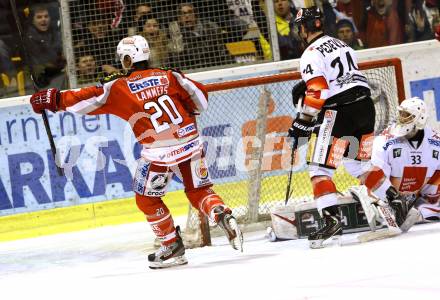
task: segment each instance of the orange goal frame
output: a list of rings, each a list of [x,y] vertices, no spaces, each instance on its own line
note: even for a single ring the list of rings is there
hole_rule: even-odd
[[[205,86],[208,92],[212,92],[237,88],[280,82],[292,80],[297,80],[301,79],[300,72],[297,71],[293,72],[285,72],[281,73],[235,80],[206,84]],[[400,58],[388,58],[390,59],[374,60],[375,61],[362,62],[358,64],[361,71],[362,70],[387,67],[394,67],[395,69],[397,92],[399,103],[405,99],[404,83],[403,78],[402,64]]]

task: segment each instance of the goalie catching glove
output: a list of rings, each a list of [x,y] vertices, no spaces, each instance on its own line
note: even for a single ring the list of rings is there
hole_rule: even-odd
[[[35,113],[41,114],[45,109],[55,112],[59,110],[59,106],[60,92],[55,88],[51,88],[49,89],[40,91],[33,94],[30,99],[30,102]]]

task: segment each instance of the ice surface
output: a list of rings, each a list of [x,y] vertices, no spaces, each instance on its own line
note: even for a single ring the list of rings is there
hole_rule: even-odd
[[[174,299],[356,299],[440,299],[440,223],[414,226],[409,233],[395,238],[342,247],[335,243],[324,249],[309,250],[306,240],[287,241],[271,243],[264,236],[265,232],[245,233],[245,249],[243,253],[232,250],[225,238],[216,238],[212,247],[187,250],[188,265],[164,270],[149,270],[146,257],[151,250],[153,237],[147,223],[134,223],[85,231],[10,242],[0,243],[0,295],[2,299]]]

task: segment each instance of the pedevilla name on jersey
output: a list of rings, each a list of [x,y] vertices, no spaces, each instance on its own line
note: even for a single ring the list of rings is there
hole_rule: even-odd
[[[336,50],[337,50],[340,48],[344,48],[348,47],[348,45],[342,41],[341,41],[337,39],[327,39],[327,40],[315,48],[317,50],[325,57],[327,52],[327,54],[329,54]]]
[[[128,88],[132,94],[135,94],[138,100],[141,101],[149,100],[168,93],[169,82],[168,78],[164,75],[165,76],[155,76],[143,78],[135,81],[127,81]]]

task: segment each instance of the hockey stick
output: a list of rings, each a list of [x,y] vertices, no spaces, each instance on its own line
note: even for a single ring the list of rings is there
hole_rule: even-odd
[[[291,154],[290,167],[285,197],[285,205],[287,205],[288,201],[291,196],[293,192],[293,189],[291,192],[291,185],[292,181],[293,171],[295,160],[295,153],[298,147],[298,140],[299,139],[295,138],[292,143],[292,148],[291,146],[292,151]],[[301,109],[302,105],[303,97],[299,97],[297,102],[296,109],[299,112]]]
[[[15,20],[19,36],[19,46],[23,56],[24,63],[29,67],[30,75],[35,93],[39,90],[34,78],[34,72],[32,64],[30,61],[28,53],[24,44],[24,36],[23,31],[18,15],[16,5],[16,0],[10,0],[11,11]],[[60,160],[56,148],[46,111],[43,109],[42,114],[43,121],[48,138],[51,150],[55,163],[58,175],[63,177],[64,173],[63,170],[60,166]]]
[[[295,159],[295,154],[297,146],[297,139],[295,139],[292,144],[292,150],[290,163],[290,167],[287,185],[285,197],[285,203],[283,204],[287,205],[289,199],[293,191],[291,191],[291,187],[293,172],[294,165]]]

